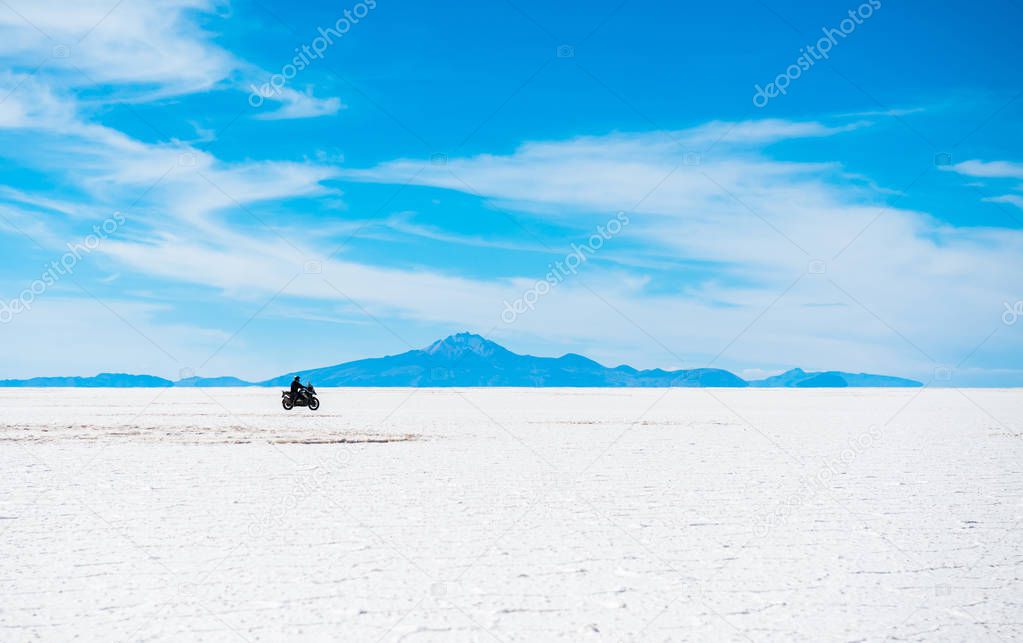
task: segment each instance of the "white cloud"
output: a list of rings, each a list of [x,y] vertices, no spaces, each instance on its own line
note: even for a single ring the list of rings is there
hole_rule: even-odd
[[[876,117],[880,116],[895,117],[899,117],[923,112],[928,110],[923,107],[913,107],[911,108],[898,108],[878,110],[867,110],[837,114],[836,117]]]
[[[197,25],[196,15],[216,13],[219,3],[209,0],[128,0],[118,3],[102,0],[82,0],[39,3],[33,0],[7,0],[8,9],[0,12],[0,60],[19,73],[44,78],[52,86],[68,90],[112,88],[114,100],[144,101],[229,87],[240,92],[239,105],[253,83],[261,83],[269,74],[232,54],[215,43],[212,35]],[[335,114],[344,106],[337,97],[317,98],[308,91],[301,92],[287,88],[265,99],[282,105],[277,111],[256,113],[259,118],[304,118]]]
[[[1002,195],[994,197],[990,197],[983,199],[984,201],[998,203],[1007,203],[1023,209],[1023,196],[1012,194],[1008,195]]]
[[[980,160],[969,160],[944,168],[969,176],[987,178],[1008,178],[1023,179],[1023,163],[1018,163],[1003,161],[993,161],[987,162]]]
[[[834,126],[829,126],[816,121],[792,121],[780,119],[765,119],[734,122],[715,121],[686,131],[672,133],[680,140],[684,141],[686,145],[696,147],[737,142],[741,144],[767,144],[788,139],[822,137],[843,133],[869,126],[869,121],[860,121]]]
[[[19,89],[0,105],[0,130],[5,130],[12,149],[19,148],[18,163],[44,171],[71,171],[71,180],[89,197],[87,210],[95,214],[106,207],[106,216],[137,201],[140,195],[146,195],[131,216],[167,234],[182,226],[229,236],[237,235],[215,221],[214,213],[263,201],[328,193],[320,182],[337,174],[330,166],[288,162],[259,161],[225,164],[206,152],[181,142],[145,143],[112,128],[88,122],[75,109],[74,96],[60,94],[36,77],[8,77],[8,81],[20,83]],[[7,190],[8,199],[25,205],[56,204],[50,197]],[[60,206],[66,211],[71,208],[66,202]]]
[[[263,120],[281,120],[316,117],[333,115],[346,106],[337,98],[319,99],[309,94],[299,92],[288,89],[282,91],[280,99],[282,106],[276,110],[257,114],[256,118]]]
[[[0,11],[0,58],[23,69],[46,63],[42,72],[60,74],[62,85],[87,88],[96,84],[141,85],[143,91],[170,94],[188,93],[208,89],[229,75],[239,64],[230,53],[212,43],[210,35],[202,31],[192,19],[193,12],[214,12],[215,3],[205,0],[172,0],[160,2],[122,2],[116,5],[105,0],[83,0],[39,3],[32,0],[6,0],[11,9]]]
[[[944,169],[968,176],[990,179],[1023,179],[1023,163],[1018,163],[1006,161],[993,161],[969,160]],[[1023,185],[1015,185],[1013,189],[1019,194],[1007,194],[983,198],[982,201],[994,203],[1006,203],[1023,209]],[[974,187],[983,187],[982,183]]]

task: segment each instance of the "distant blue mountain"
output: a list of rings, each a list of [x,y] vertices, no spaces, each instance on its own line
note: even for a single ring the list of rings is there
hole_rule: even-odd
[[[849,386],[848,382],[838,372],[826,372],[813,375],[797,382],[793,385],[797,388],[844,388]]]
[[[391,386],[434,387],[497,386],[522,387],[746,387],[746,382],[730,372],[718,369],[698,369],[673,371],[653,370],[639,371],[628,366],[609,368],[580,355],[568,354],[558,358],[538,357],[516,354],[478,335],[461,333],[436,342],[428,347],[391,356],[362,360],[279,376],[263,384],[281,386],[287,385],[295,374],[320,386]]]
[[[170,387],[174,385],[172,381],[154,376],[111,373],[102,373],[93,377],[42,377],[20,380],[0,380],[0,387],[116,387],[125,388],[148,387]]]
[[[201,378],[192,376],[175,382],[154,376],[103,373],[93,377],[54,377],[0,381],[0,386],[73,387],[188,387],[287,386],[297,373],[305,381],[323,387],[480,387],[495,386],[518,387],[784,387],[813,388],[864,387],[900,387],[923,386],[918,382],[902,378],[832,371],[812,373],[797,368],[766,379],[748,382],[726,370],[707,368],[667,371],[659,369],[639,370],[626,365],[609,368],[580,355],[571,353],[555,358],[516,354],[478,335],[461,332],[438,341],[423,349],[412,350],[396,355],[355,361],[282,375],[260,383],[249,382],[232,377]]]
[[[256,384],[232,377],[203,378],[191,377],[174,382],[170,380],[154,376],[128,374],[102,373],[92,377],[41,377],[18,380],[0,380],[0,387],[98,387],[131,388],[188,387],[224,387],[255,386]]]
[[[173,383],[173,386],[178,387],[237,387],[256,386],[257,384],[239,379],[234,377],[224,377],[204,378],[193,376],[194,377],[185,378]]]
[[[749,382],[750,387],[780,387],[813,388],[868,387],[919,387],[924,385],[920,382],[898,377],[862,373],[856,374],[836,371],[818,372],[808,372],[795,368],[778,375],[759,380],[754,380]]]

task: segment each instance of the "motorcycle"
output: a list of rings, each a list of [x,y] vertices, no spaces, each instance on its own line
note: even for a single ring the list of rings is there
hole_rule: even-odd
[[[316,392],[312,384],[309,384],[292,399],[291,392],[287,390],[282,392],[282,405],[285,410],[290,410],[296,406],[307,406],[310,410],[315,411],[319,408],[320,404],[316,396]]]

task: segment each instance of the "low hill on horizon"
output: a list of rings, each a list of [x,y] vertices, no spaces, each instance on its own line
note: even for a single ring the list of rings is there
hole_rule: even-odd
[[[759,380],[753,380],[749,382],[750,387],[787,388],[818,388],[825,387],[829,388],[852,387],[919,387],[924,385],[920,382],[899,377],[861,373],[849,373],[837,371],[815,372],[807,372],[799,368],[793,368],[781,374]]]

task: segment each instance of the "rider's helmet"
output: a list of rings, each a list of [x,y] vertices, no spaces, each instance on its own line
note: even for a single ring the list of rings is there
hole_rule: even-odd
[[[294,378],[294,382],[295,380],[296,382],[300,380],[300,376],[296,375]]]

